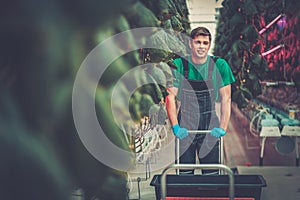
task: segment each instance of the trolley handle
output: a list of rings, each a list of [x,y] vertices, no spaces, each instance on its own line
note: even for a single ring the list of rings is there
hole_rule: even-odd
[[[187,132],[191,134],[206,134],[211,132],[211,130],[188,130]]]
[[[175,149],[175,158],[176,158],[175,162],[176,164],[180,164],[179,161],[180,156],[179,147],[179,138],[176,137],[175,144],[176,148]],[[198,134],[204,134],[211,133],[211,130],[188,130],[188,133],[191,134],[195,135]],[[221,158],[220,162],[223,163],[223,142],[221,137],[221,148],[220,146],[221,151],[220,160]],[[176,174],[179,174],[179,170],[177,168],[176,170]]]

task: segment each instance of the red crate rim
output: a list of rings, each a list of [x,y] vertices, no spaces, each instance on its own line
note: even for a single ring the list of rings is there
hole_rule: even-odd
[[[230,198],[224,198],[208,197],[166,197],[166,200],[230,200]],[[255,198],[243,197],[245,198],[234,198],[234,200],[255,200]]]

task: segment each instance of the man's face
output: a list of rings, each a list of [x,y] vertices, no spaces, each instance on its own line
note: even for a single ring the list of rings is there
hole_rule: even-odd
[[[189,45],[192,51],[192,54],[194,58],[198,59],[202,59],[207,57],[209,49],[210,49],[211,44],[209,40],[209,36],[203,36],[199,35],[201,36],[196,36],[194,39],[190,40]]]

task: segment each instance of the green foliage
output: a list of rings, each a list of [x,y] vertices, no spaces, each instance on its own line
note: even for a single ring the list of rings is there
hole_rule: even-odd
[[[173,77],[174,79],[171,68],[168,64],[164,62],[160,62],[157,66],[158,68],[162,70],[165,76],[166,83],[166,87],[170,87],[171,86],[173,82]]]
[[[256,5],[254,1],[255,0],[245,0],[243,5],[242,6],[242,11],[244,15],[252,17],[254,15],[259,14],[257,7],[256,9]]]
[[[299,43],[299,37],[295,36],[299,34],[299,8],[300,2],[295,0],[287,1],[283,4],[282,1],[278,1],[268,0],[264,1],[252,0],[224,0],[222,3],[223,7],[220,10],[220,15],[217,29],[218,35],[215,41],[216,45],[213,53],[226,59],[230,65],[237,81],[232,88],[233,94],[233,101],[237,102],[240,108],[246,105],[247,100],[254,98],[261,93],[261,89],[260,82],[264,81],[277,80],[281,81],[284,80],[298,82],[297,78],[299,62],[299,52],[289,47]],[[259,31],[272,21],[283,12],[287,20],[286,25],[283,29],[275,23],[260,36]],[[263,57],[261,52],[265,52],[284,42],[285,46],[284,49],[275,51],[270,54]]]
[[[132,120],[138,123],[142,117],[141,115],[140,108],[141,96],[143,95],[138,91],[136,91],[132,96],[129,101],[129,108],[128,108],[130,112]]]
[[[111,111],[111,104],[112,100],[111,98],[112,90],[108,90],[101,87],[98,87],[96,94],[96,100],[95,98],[96,105],[96,109],[101,112],[97,113],[101,128],[103,129],[104,133],[108,133],[107,135],[110,139],[113,142],[119,147],[123,149],[128,150],[128,145],[122,136],[122,133],[116,123],[111,123],[115,121]],[[125,115],[123,114],[128,112],[122,112],[122,110],[120,110],[120,115]],[[110,134],[113,133],[115,134]]]
[[[125,198],[126,194],[123,174],[102,164],[89,153],[83,145],[78,136],[72,117],[72,92],[75,76],[84,59],[96,45],[121,32],[139,27],[161,27],[185,32],[188,27],[187,8],[184,0],[124,0],[120,1],[114,0],[106,2],[102,0],[94,1],[75,1],[71,3],[64,0],[60,1],[30,0],[26,2],[18,1],[8,2],[1,7],[2,18],[1,49],[1,59],[4,69],[0,70],[0,82],[16,100],[14,107],[21,113],[18,117],[24,117],[25,126],[33,130],[34,134],[41,135],[51,141],[62,162],[70,174],[73,187],[83,188],[87,199],[120,199]],[[143,50],[139,49],[121,56],[111,63],[100,78],[96,93],[95,108],[99,122],[110,140],[122,149],[128,150],[128,144],[116,123],[111,109],[112,101],[114,101],[119,118],[125,123],[132,121],[138,122],[144,115],[148,115],[149,109],[152,105],[157,104],[164,96],[164,88],[159,83],[169,85],[173,82],[170,67],[167,63],[171,61],[175,53],[185,53],[185,47],[179,37],[170,34],[166,37],[159,36],[155,39],[159,46],[165,42],[167,43],[162,50]],[[156,63],[148,76],[144,73],[134,73],[130,79],[119,85],[119,93],[116,99],[112,99],[112,94],[118,82],[122,76],[140,64],[146,63],[144,59],[150,55],[151,59],[146,62]],[[105,59],[115,54],[116,49],[122,52],[129,47],[136,48],[135,38],[128,32],[121,41],[117,41],[98,57]],[[93,72],[88,73],[82,87],[88,98],[92,97],[91,82],[89,78],[94,76]],[[132,95],[125,82],[138,86]],[[156,37],[154,30],[143,37],[145,42],[151,37]],[[79,108],[83,114],[87,112],[85,102]],[[1,115],[0,124],[7,124],[8,119]],[[12,8],[15,12],[6,12]],[[7,97],[7,93],[0,96]],[[22,133],[21,129],[16,131]],[[129,108],[125,106],[129,103]]]
[[[248,41],[252,44],[258,42],[256,41],[260,39],[260,36],[258,32],[257,33],[257,28],[252,24],[248,25],[247,25],[241,33],[245,38]]]
[[[141,116],[143,117],[145,116],[149,116],[149,111],[152,105],[154,105],[154,103],[152,97],[148,94],[143,94],[139,103],[140,105]]]
[[[251,55],[250,58],[251,63],[255,65],[255,66],[259,66],[261,62],[262,58],[260,54],[258,53]]]
[[[139,121],[144,115],[148,115],[149,111],[148,109],[151,104],[156,104],[164,98],[165,92],[165,87],[172,85],[173,78],[171,68],[167,63],[171,61],[178,54],[186,54],[186,49],[185,44],[176,32],[186,31],[184,27],[188,27],[186,23],[187,22],[182,20],[187,18],[186,6],[185,1],[177,0],[178,1],[164,0],[155,0],[151,1],[141,0],[141,4],[138,4],[139,8],[142,5],[153,12],[156,18],[160,20],[161,22],[160,26],[170,31],[161,30],[152,32],[146,41],[148,46],[160,47],[158,48],[152,48],[142,49],[141,53],[145,63],[156,63],[156,64],[147,66],[145,74],[136,74],[135,79],[138,85],[142,85],[142,87],[138,88],[130,98],[130,108],[131,116],[134,121]],[[125,13],[130,24],[132,24],[132,18],[139,17],[139,15],[131,15],[131,13]]]
[[[236,12],[230,19],[229,17],[228,24],[229,28],[237,30],[235,29],[238,28],[238,25],[242,25],[243,24],[245,19],[242,13],[238,12]]]
[[[232,98],[234,101],[235,102],[236,102],[239,108],[241,108],[247,106],[247,103],[246,98],[242,90],[234,90],[232,94]]]
[[[241,85],[239,89],[240,89],[241,93],[243,96],[244,97],[247,99],[252,99],[253,97],[252,93],[251,92],[245,85]]]
[[[180,21],[180,16],[172,16],[171,19],[171,23],[173,30],[177,31],[178,32],[182,32],[184,29],[181,22]]]
[[[150,79],[153,79],[148,81],[152,81],[156,82],[161,85],[166,85],[167,82],[166,77],[163,71],[163,70],[156,66],[153,66],[149,67],[146,71],[149,76],[151,76],[148,78],[153,77]]]
[[[155,27],[160,26],[160,22],[161,23],[159,20],[151,10],[144,6],[141,2],[138,1],[127,10],[126,9],[125,15],[129,21],[131,26],[131,28],[146,27]]]
[[[263,9],[261,2],[252,0],[236,1],[224,0],[222,4],[223,6],[220,12],[220,16],[217,28],[218,36],[215,41],[216,43],[214,51],[214,54],[225,58],[231,67],[237,81],[233,84],[232,91],[232,99],[237,103],[239,107],[243,107],[247,105],[247,101],[255,97],[261,93],[260,81],[266,73],[267,69],[265,59],[261,55],[261,48],[262,39],[258,32],[261,27],[256,27],[255,24],[260,24],[258,16]]]

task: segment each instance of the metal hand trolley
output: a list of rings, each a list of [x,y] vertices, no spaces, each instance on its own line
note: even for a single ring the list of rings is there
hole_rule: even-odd
[[[177,148],[175,153],[176,163],[164,169],[161,175],[154,175],[150,185],[155,186],[156,200],[230,200],[260,200],[261,188],[266,186],[266,182],[261,175],[234,175],[233,171],[230,168],[223,164],[179,164],[179,139],[176,139],[176,144]],[[220,169],[218,170],[228,173],[226,174],[199,175],[189,174],[178,174],[179,169]],[[221,138],[220,145],[220,160],[224,163],[223,150],[223,143]],[[211,131],[208,130],[204,131],[187,131],[191,134],[201,134],[208,133]],[[172,169],[176,169],[176,174],[166,174]]]
[[[219,147],[220,151],[219,156],[219,163],[224,164],[224,148],[223,139],[222,137],[220,138]],[[180,151],[180,143],[179,145],[180,141],[179,138],[176,137],[175,144],[176,145],[175,158],[176,159],[175,162],[176,164],[180,164],[179,162],[180,154],[179,149]],[[211,130],[189,130],[188,133],[191,134],[206,134],[211,132]],[[176,169],[176,174],[179,174],[179,169]]]

